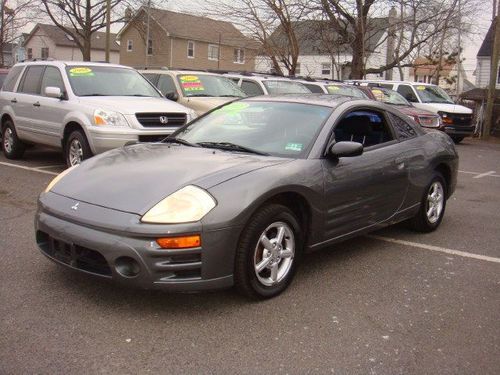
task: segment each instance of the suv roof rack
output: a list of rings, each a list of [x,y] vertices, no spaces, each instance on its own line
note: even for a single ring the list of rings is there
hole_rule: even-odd
[[[28,62],[45,61],[56,61],[56,59],[49,57],[47,58],[38,58],[26,59],[19,61],[22,62]]]
[[[169,68],[165,66],[135,66],[132,68],[139,70],[169,70]]]

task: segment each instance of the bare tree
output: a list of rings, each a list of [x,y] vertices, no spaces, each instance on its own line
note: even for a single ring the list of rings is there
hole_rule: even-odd
[[[0,0],[0,49],[0,66],[5,66],[5,61],[4,52],[5,48],[9,43],[12,47],[14,43],[18,42],[23,29],[31,22],[39,18],[38,13],[38,0],[10,1],[7,5],[7,0]],[[14,50],[12,50],[12,54],[14,54]]]
[[[91,57],[91,40],[92,34],[106,27],[106,0],[41,0],[47,14],[55,25],[73,38],[75,43],[80,50],[84,61],[90,61]],[[126,0],[111,0],[111,9],[112,13],[111,24],[123,21],[125,13]]]

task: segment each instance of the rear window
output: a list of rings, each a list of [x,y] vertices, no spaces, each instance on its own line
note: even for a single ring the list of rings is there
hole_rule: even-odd
[[[266,88],[271,95],[288,94],[294,94],[311,93],[311,91],[305,86],[299,82],[295,82],[283,80],[267,80],[262,82]]]
[[[367,95],[357,88],[353,86],[337,85],[333,85],[331,84],[326,86],[328,91],[330,94],[334,94],[346,96],[350,96],[358,98],[366,99]]]
[[[24,66],[16,66],[12,68],[11,68],[8,74],[4,79],[2,90],[11,92],[14,91],[15,85],[20,75],[23,70]]]

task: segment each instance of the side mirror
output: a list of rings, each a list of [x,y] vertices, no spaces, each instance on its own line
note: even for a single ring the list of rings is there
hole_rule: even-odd
[[[63,99],[64,96],[59,87],[51,87],[49,86],[45,88],[45,96],[53,98],[62,99]]]
[[[333,144],[329,146],[327,155],[337,159],[341,157],[352,157],[361,155],[363,152],[363,144],[356,142],[345,141],[341,141]]]
[[[175,92],[170,92],[165,94],[165,98],[166,98],[173,101],[177,101],[179,98],[178,94]]]

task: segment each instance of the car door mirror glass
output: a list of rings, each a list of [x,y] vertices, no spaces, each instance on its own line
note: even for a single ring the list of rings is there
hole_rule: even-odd
[[[60,88],[58,87],[53,87],[49,86],[45,88],[45,96],[54,98],[61,99],[63,98],[63,93],[62,93]]]
[[[363,146],[361,143],[348,141],[340,141],[342,142],[337,142],[329,146],[328,152],[328,156],[335,158],[346,157],[352,157],[361,155],[363,152]]]

